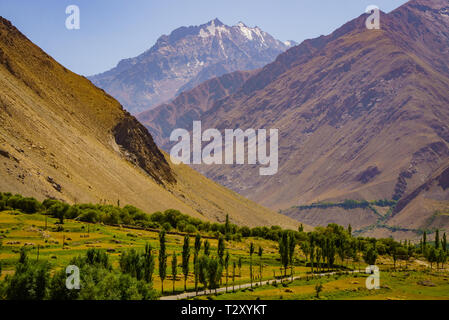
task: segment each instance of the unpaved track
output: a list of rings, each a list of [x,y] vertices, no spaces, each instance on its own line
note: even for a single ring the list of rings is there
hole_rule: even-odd
[[[161,297],[160,300],[179,300],[192,298],[196,296],[200,296],[214,294],[215,290],[204,290],[197,293],[193,292],[186,292],[178,295],[166,296]],[[279,283],[283,281],[287,281],[291,280],[291,277],[281,279],[275,279],[262,281],[261,284],[264,285],[270,284],[274,282]],[[243,284],[234,286],[236,290],[246,289],[251,287],[251,283],[247,283]],[[323,273],[314,275],[314,277],[322,277],[335,274],[338,272],[330,272],[328,273]],[[226,292],[226,287],[216,289],[216,293],[222,293]],[[300,276],[293,277],[294,280],[303,279],[309,276],[302,275]],[[359,270],[352,271],[346,271],[349,273],[355,273],[366,272]],[[227,292],[232,292],[233,288],[232,286],[227,286]],[[257,283],[260,287],[260,282],[253,282],[253,287]]]

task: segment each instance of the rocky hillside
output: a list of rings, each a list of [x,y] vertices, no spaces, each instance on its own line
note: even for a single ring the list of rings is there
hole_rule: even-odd
[[[443,228],[449,231],[449,160],[434,173],[434,174],[421,185],[401,199],[396,206],[392,216],[388,223],[390,226],[409,227],[416,229],[424,229],[426,230],[438,228]]]
[[[40,199],[55,198],[71,203],[105,203],[137,206],[150,213],[171,208],[177,209],[187,214],[209,221],[224,221],[226,213],[234,223],[249,225],[279,225],[296,228],[299,223],[264,208],[209,180],[186,166],[174,166],[167,160],[167,156],[158,149],[148,131],[115,100],[88,80],[73,73],[62,66],[31,42],[8,21],[0,17],[0,192],[15,192]]]
[[[125,108],[132,113],[136,114],[173,98],[180,93],[190,89],[207,80],[233,71],[257,69],[271,62],[281,53],[290,47],[294,42],[282,43],[257,27],[251,28],[241,23],[234,26],[228,26],[217,19],[203,25],[178,28],[170,34],[160,37],[153,47],[137,57],[120,61],[115,68],[101,74],[90,77],[93,83],[104,89],[122,103]]]
[[[182,93],[170,103],[161,104],[153,109],[143,112],[137,115],[140,122],[146,126],[154,138],[157,145],[167,151],[169,151],[172,144],[169,139],[172,130],[176,128],[182,128],[191,130],[193,121],[201,119],[203,114],[209,110],[215,102],[237,91],[242,85],[255,71],[237,71],[206,81],[193,89]]]

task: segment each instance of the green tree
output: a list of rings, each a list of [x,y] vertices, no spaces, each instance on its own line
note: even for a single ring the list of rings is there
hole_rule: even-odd
[[[396,270],[396,263],[398,259],[398,245],[395,243],[394,243],[390,250],[391,250],[390,252],[390,256],[392,257],[394,264],[394,270]]]
[[[441,264],[441,268],[444,269],[444,264],[446,263],[447,259],[447,251],[443,250],[444,249],[439,249],[438,254],[438,264],[439,262]]]
[[[288,240],[288,255],[289,263],[291,267],[291,276],[293,282],[293,280],[294,256],[296,244],[296,240],[294,234],[290,233]]]
[[[366,263],[370,265],[375,265],[375,263],[377,259],[378,254],[374,246],[369,246],[363,255],[363,258]]]
[[[205,240],[204,245],[204,254],[205,256],[209,256],[210,254],[210,244],[208,240]]]
[[[431,265],[431,271],[433,267],[433,263],[437,261],[437,253],[435,248],[433,247],[431,247],[426,250],[426,258]]]
[[[321,283],[317,283],[315,286],[316,298],[318,299],[321,297],[319,296],[321,292],[323,289],[323,285]]]
[[[176,251],[173,251],[172,258],[172,268],[173,286],[173,294],[175,291],[175,285],[177,274],[177,256],[175,252]]]
[[[186,284],[189,272],[190,252],[190,239],[189,235],[184,236],[184,241],[182,253],[182,267],[184,278],[184,291],[187,291]]]
[[[241,278],[241,274],[242,262],[242,257],[239,257],[238,262],[239,274],[239,278]]]
[[[303,253],[305,257],[305,261],[307,265],[307,261],[309,256],[309,252],[310,248],[308,242],[306,241],[304,241],[300,243],[301,250]]]
[[[224,261],[224,265],[226,272],[226,293],[228,290],[228,270],[230,258],[229,250],[228,252],[227,250]]]
[[[194,251],[194,266],[195,286],[195,290],[197,294],[198,292],[199,272],[199,261],[198,261],[202,243],[200,234],[197,233],[195,238]]]
[[[435,249],[438,250],[440,246],[439,231],[437,228],[435,235]]]
[[[225,230],[224,230],[226,235],[228,235],[230,232],[230,225],[229,216],[230,215],[226,214],[225,226]]]
[[[155,265],[155,258],[152,252],[152,246],[148,243],[147,242],[145,246],[144,261],[144,280],[148,283],[152,283]]]
[[[218,287],[219,281],[221,278],[222,271],[222,267],[219,262],[216,258],[213,258],[209,260],[208,265],[208,284],[209,290],[211,290],[215,289],[215,292],[217,292],[216,290]]]
[[[70,205],[63,203],[56,203],[51,206],[51,207],[47,209],[47,212],[52,216],[58,219],[60,224],[64,224],[64,220],[67,210],[68,212],[69,206]]]
[[[422,241],[422,254],[426,255],[425,254],[427,246],[427,236],[426,231],[424,231]]]
[[[252,289],[253,275],[253,269],[252,256],[254,253],[255,248],[253,242],[251,242],[250,245],[249,254],[250,252],[250,279],[251,287]]]
[[[279,240],[279,250],[281,261],[281,263],[284,269],[284,277],[286,277],[286,274],[289,262],[289,242],[290,238],[288,232],[284,231],[286,232],[283,232],[281,237]]]
[[[6,299],[11,300],[42,300],[47,297],[50,284],[49,267],[48,263],[44,262],[44,263],[31,262],[28,258],[27,250],[23,247],[20,252],[20,256],[13,276],[4,280],[6,283]]]
[[[203,255],[199,258],[198,263],[198,267],[199,281],[203,286],[204,289],[206,289],[208,285],[208,273],[209,257],[205,255]]]
[[[218,243],[217,252],[219,260],[220,265],[223,266],[224,260],[223,262],[223,258],[225,253],[225,242],[224,238],[220,235],[218,239]]]
[[[234,260],[232,263],[232,292],[235,292],[235,272],[236,264]]]
[[[263,267],[262,261],[263,249],[260,245],[258,250],[259,262],[259,279],[260,285],[262,285],[262,281]]]
[[[167,274],[167,264],[166,243],[166,234],[164,230],[162,230],[159,234],[160,249],[159,252],[159,274],[161,281],[161,290],[162,294],[164,292],[164,288],[163,284]]]
[[[446,233],[444,233],[442,239],[442,248],[444,252],[447,252],[447,244]]]

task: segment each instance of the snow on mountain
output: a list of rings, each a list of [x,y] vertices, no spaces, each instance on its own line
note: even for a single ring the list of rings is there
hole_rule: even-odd
[[[182,27],[175,30],[169,35],[164,35],[159,38],[154,46],[137,57],[120,61],[116,67],[103,73],[88,78],[95,84],[106,91],[122,103],[127,110],[135,114],[172,99],[182,92],[192,88],[209,79],[239,70],[252,70],[260,68],[273,61],[281,53],[288,49],[290,45],[276,39],[258,27],[248,27],[242,21],[233,26],[224,25],[218,18],[199,26]]]

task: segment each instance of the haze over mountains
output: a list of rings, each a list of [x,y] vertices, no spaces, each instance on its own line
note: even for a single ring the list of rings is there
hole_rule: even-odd
[[[42,199],[49,197],[63,200],[70,203],[98,203],[134,205],[149,213],[173,208],[190,215],[208,221],[224,221],[227,213],[233,223],[250,226],[275,225],[297,228],[298,222],[264,208],[209,180],[187,166],[175,166],[170,163],[166,155],[158,149],[148,131],[114,99],[85,78],[77,75],[63,67],[30,41],[7,20],[0,17],[0,191],[17,193]]]
[[[251,74],[238,72],[205,82],[198,87],[181,95],[171,102],[139,115],[140,119],[156,137],[157,142],[167,151],[170,146],[167,140],[170,131],[180,126],[191,130],[192,120],[201,120],[204,128],[228,129],[279,128],[279,173],[270,177],[260,177],[256,166],[201,166],[196,168],[207,176],[253,200],[274,209],[285,209],[297,205],[325,201],[339,201],[345,199],[371,200],[386,199],[407,199],[408,195],[418,192],[420,196],[430,198],[434,205],[421,205],[418,213],[405,204],[400,212],[395,212],[390,223],[415,230],[435,226],[428,223],[437,207],[447,213],[449,209],[447,184],[435,182],[449,158],[449,3],[445,0],[413,0],[388,14],[381,14],[381,30],[367,30],[365,26],[366,14],[349,22],[329,35],[306,41],[282,54],[273,62]],[[449,221],[443,214],[438,227],[449,228]],[[362,226],[372,225],[371,218],[362,215]],[[428,181],[432,188],[419,188]],[[421,217],[418,223],[414,223],[417,213]],[[237,79],[234,86],[229,83],[230,79]]]
[[[178,28],[169,35],[165,35],[159,38],[154,46],[147,51],[137,57],[120,61],[116,67],[104,73],[88,77],[94,84],[103,89],[116,98],[129,112],[136,114],[160,103],[168,101],[183,91],[190,89],[207,80],[228,73],[239,70],[250,70],[260,68],[274,60],[279,54],[295,44],[293,41],[281,42],[257,27],[251,28],[241,22],[234,26],[228,26],[216,19],[202,25]]]

